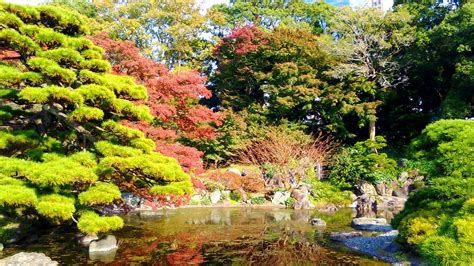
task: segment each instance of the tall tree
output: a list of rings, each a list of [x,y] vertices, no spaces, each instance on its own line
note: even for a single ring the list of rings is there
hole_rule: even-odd
[[[345,8],[339,10],[332,23],[331,31],[334,37],[334,46],[328,46],[331,52],[340,58],[341,63],[332,71],[332,76],[341,80],[357,78],[365,83],[363,87],[366,96],[363,101],[372,103],[369,110],[363,110],[365,116],[368,121],[370,139],[374,140],[376,132],[377,109],[391,89],[407,82],[406,72],[407,66],[401,65],[397,59],[407,47],[413,43],[414,38],[412,34],[415,29],[411,24],[412,17],[406,10],[384,13],[376,9],[356,10]]]
[[[125,1],[113,0],[111,1],[92,1],[92,7],[95,12],[88,12],[102,24],[102,30],[110,34],[113,39],[130,40],[147,56],[159,62],[163,62],[170,68],[180,69],[184,67],[194,69],[202,67],[202,63],[211,55],[212,39],[204,33],[207,27],[207,17],[201,13],[201,7],[196,0],[179,0],[175,1],[161,0],[151,0]],[[53,0],[50,2],[62,5],[66,5],[81,12],[81,6],[74,1],[62,0]]]
[[[153,117],[148,107],[133,102],[147,99],[146,87],[136,84],[130,76],[110,74],[111,65],[101,57],[103,50],[84,37],[88,30],[80,15],[60,8],[49,6],[30,7],[0,2],[0,82],[1,86],[0,113],[0,211],[7,215],[29,214],[28,217],[39,217],[57,223],[75,220],[74,216],[79,215],[78,228],[87,233],[99,233],[119,228],[124,224],[120,218],[99,216],[95,211],[102,206],[120,200],[120,190],[139,192],[144,196],[191,193],[192,187],[189,176],[185,174],[175,159],[154,152],[155,143],[145,137],[143,132],[124,126],[121,122],[125,120],[136,121],[151,121]]]

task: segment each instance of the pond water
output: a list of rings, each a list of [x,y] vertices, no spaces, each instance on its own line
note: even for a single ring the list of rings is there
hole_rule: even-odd
[[[320,213],[314,210],[297,211],[284,209],[258,208],[183,208],[185,209],[165,210],[151,214],[141,213],[124,216],[126,226],[121,230],[114,233],[119,241],[119,248],[116,253],[101,257],[90,257],[86,249],[77,244],[73,233],[61,231],[51,231],[20,246],[9,247],[0,253],[0,258],[15,254],[20,251],[41,252],[62,264],[107,264],[114,265],[135,264],[170,265],[183,263],[223,265],[231,264],[236,265],[248,264],[279,265],[387,265],[384,263],[349,251],[340,246],[332,244],[328,239],[328,233],[336,231],[351,231],[350,223],[353,216],[352,209],[344,209],[332,214]],[[324,219],[328,225],[324,228],[318,228],[311,225],[308,220],[315,217]]]

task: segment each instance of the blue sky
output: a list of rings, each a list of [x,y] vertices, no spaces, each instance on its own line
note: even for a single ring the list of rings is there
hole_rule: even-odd
[[[5,0],[5,2],[8,2],[20,4],[29,4],[34,5],[42,3],[45,0]],[[198,0],[198,1],[203,3],[203,4],[206,9],[215,4],[220,3],[228,3],[228,0]]]

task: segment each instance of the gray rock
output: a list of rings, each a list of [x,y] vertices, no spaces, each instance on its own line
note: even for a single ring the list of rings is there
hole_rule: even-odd
[[[401,209],[403,208],[405,203],[408,200],[405,198],[390,196],[380,196],[382,197],[377,197],[375,207],[378,211],[378,209],[390,208],[397,209]]]
[[[213,191],[210,195],[210,200],[212,204],[217,204],[221,199],[222,194],[221,193],[219,190],[215,190],[217,191]]]
[[[113,251],[117,249],[118,249],[116,237],[112,235],[107,235],[105,238],[91,242],[89,246],[89,253],[105,253]]]
[[[98,240],[99,239],[97,235],[95,234],[91,234],[93,235],[87,235],[79,237],[78,241],[80,245],[85,246],[83,247],[88,247],[92,241]]]
[[[352,227],[359,230],[372,231],[378,231],[385,232],[392,231],[393,229],[387,222],[385,218],[375,218],[361,217],[359,218],[354,218],[352,221]]]
[[[58,265],[58,262],[54,261],[53,260],[42,253],[30,252],[32,253],[26,252],[21,252],[14,255],[0,260],[0,265],[11,266],[43,266]]]
[[[310,220],[311,225],[312,225],[320,227],[324,227],[326,226],[326,222],[323,220],[319,218],[314,218]]]
[[[355,232],[331,232],[329,238],[334,241],[341,242],[342,242],[350,238],[359,237],[363,236],[362,235],[362,232],[358,231],[353,231]]]
[[[291,195],[290,192],[284,191],[276,191],[272,199],[272,203],[275,204],[285,205],[286,201],[290,198]]]
[[[376,236],[362,237],[355,237],[346,239],[342,241],[346,246],[352,249],[369,255],[390,263],[400,263],[401,261],[396,257],[396,253],[400,251],[400,247],[395,243],[395,239],[398,234],[398,230],[392,230],[387,233]]]
[[[373,195],[377,195],[377,192],[374,186],[370,183],[366,182],[363,182],[358,185],[358,189],[361,195],[362,194]]]

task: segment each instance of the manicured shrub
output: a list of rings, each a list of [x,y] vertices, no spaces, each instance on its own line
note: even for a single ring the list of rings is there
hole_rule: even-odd
[[[461,265],[467,265],[471,262],[474,255],[473,229],[474,207],[473,209],[474,195],[474,178],[468,178],[462,179],[455,177],[449,177],[447,178],[437,178],[430,181],[426,187],[421,188],[411,195],[406,204],[404,210],[395,217],[392,221],[392,225],[398,229],[400,233],[400,241],[413,245],[420,254],[426,257],[431,263],[444,265],[449,264],[455,261]]]
[[[429,125],[423,130],[422,134],[411,143],[410,151],[415,159],[424,163],[427,171],[433,176],[445,176],[468,177],[474,177],[474,153],[472,149],[474,146],[474,121],[468,120],[454,119],[452,120],[440,120]]]

